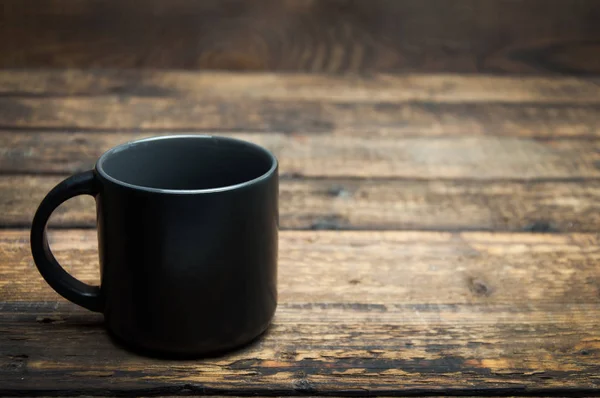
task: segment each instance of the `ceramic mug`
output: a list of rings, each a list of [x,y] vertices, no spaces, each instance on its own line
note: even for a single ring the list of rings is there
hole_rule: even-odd
[[[276,309],[277,297],[278,199],[278,161],[269,151],[254,144],[231,138],[197,135],[158,136],[126,143],[109,150],[100,157],[92,170],[73,175],[57,185],[42,201],[34,217],[31,229],[31,250],[37,268],[48,284],[65,298],[87,309],[103,313],[107,330],[117,339],[130,347],[161,354],[195,356],[232,349],[256,338],[268,327]],[[91,195],[96,199],[101,286],[89,286],[68,274],[55,259],[47,243],[46,224],[53,210],[68,199],[81,194]]]

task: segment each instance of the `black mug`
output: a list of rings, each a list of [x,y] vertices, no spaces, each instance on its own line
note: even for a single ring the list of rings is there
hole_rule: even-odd
[[[271,322],[277,303],[278,196],[278,162],[270,152],[254,144],[231,138],[196,135],[177,135],[148,138],[127,143],[109,150],[98,159],[94,169],[71,176],[52,189],[41,203],[34,217],[31,229],[31,251],[38,269],[48,284],[65,298],[87,309],[103,313],[106,327],[110,334],[130,347],[150,353],[184,356],[195,356],[226,351],[249,342],[262,334]],[[47,241],[46,224],[53,210],[68,199],[81,194],[92,195],[96,201],[101,280],[100,286],[90,286],[69,275],[58,263],[51,252]]]

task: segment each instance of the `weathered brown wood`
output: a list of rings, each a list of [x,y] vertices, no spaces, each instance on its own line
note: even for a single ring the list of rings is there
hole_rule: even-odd
[[[92,394],[117,392],[127,394],[201,392],[243,394],[313,394],[354,392],[359,395],[373,394],[479,392],[511,394],[546,392],[556,388],[597,394],[600,352],[598,327],[600,238],[597,234],[548,235],[471,233],[377,232],[281,232],[280,303],[274,324],[265,337],[243,350],[220,357],[198,361],[173,362],[136,356],[114,345],[103,331],[100,316],[69,305],[44,284],[32,263],[26,245],[27,231],[0,231],[0,311],[3,317],[0,332],[0,393],[49,392]],[[96,244],[93,231],[53,231],[50,243],[64,265],[85,280],[96,281],[95,252]]]
[[[484,180],[495,179],[522,179],[531,180],[565,178],[600,178],[600,161],[599,140],[593,139],[569,140],[536,140],[511,137],[444,137],[426,138],[420,137],[371,139],[366,137],[343,137],[290,134],[221,134],[224,135],[249,140],[271,149],[280,160],[280,172],[285,176],[328,177],[401,177],[421,179],[436,178],[442,179],[455,178]],[[91,168],[102,152],[120,143],[151,135],[147,133],[104,133],[84,134],[3,132],[0,136],[0,169],[5,173],[36,172],[70,172]]]
[[[575,303],[600,304],[600,269],[596,266],[600,256],[599,234],[498,234],[478,232],[446,233],[441,232],[311,231],[282,231],[280,238],[280,260],[279,281],[281,302],[389,303],[440,304],[473,303],[530,305],[569,305]],[[9,302],[58,300],[58,296],[42,280],[31,258],[27,230],[1,230],[0,235],[0,301]],[[96,232],[89,230],[68,230],[50,232],[50,244],[59,261],[73,274],[90,283],[97,282],[99,277]]]
[[[600,113],[600,92],[596,80],[568,78],[523,78],[438,75],[393,76],[377,75],[370,78],[299,75],[156,72],[106,71],[87,72],[75,71],[61,72],[3,71],[0,75],[0,127],[71,129],[106,129],[222,131],[245,131],[319,133],[332,133],[347,136],[501,135],[525,137],[595,137],[599,135]]]
[[[594,104],[579,105],[475,103],[329,103],[309,101],[291,102],[219,99],[153,98],[110,96],[87,98],[74,97],[64,98],[0,98],[0,129],[51,129],[61,131],[87,130],[184,131],[235,131],[299,133],[328,133],[343,136],[399,137],[416,136],[476,136],[485,135],[527,137],[600,137],[600,105]]]
[[[377,74],[366,76],[356,74],[338,75],[292,73],[251,73],[130,70],[0,70],[0,96],[28,97],[77,96],[83,97],[119,95],[129,97],[200,98],[218,100],[227,99],[231,100],[314,101],[338,103],[388,103],[392,102],[477,103],[493,102],[500,103],[567,104],[600,104],[600,80],[596,77],[553,76],[555,77],[445,74]]]
[[[600,395],[600,273],[599,196],[600,192],[600,143],[596,108],[600,107],[594,81],[526,79],[521,90],[516,79],[455,77],[447,88],[441,80],[416,77],[363,79],[319,77],[311,87],[306,76],[247,78],[239,74],[221,94],[211,92],[226,78],[209,82],[205,74],[143,74],[126,78],[119,72],[46,72],[28,84],[25,73],[9,72],[0,75],[0,205],[0,395],[161,395],[218,394],[261,395],[398,395],[403,394]],[[489,229],[530,233],[370,231],[282,231],[280,236],[279,309],[273,326],[263,339],[240,351],[212,359],[178,362],[140,357],[114,346],[102,328],[101,317],[70,305],[45,284],[32,262],[26,227],[37,204],[52,185],[71,172],[91,167],[102,151],[124,141],[149,135],[186,131],[187,125],[257,142],[273,150],[281,161],[281,224],[284,229]],[[97,283],[99,276],[95,230],[50,230],[51,246],[66,269],[86,282]],[[58,211],[52,226],[93,226],[93,200],[79,198]],[[94,130],[87,133],[51,132],[70,128]],[[574,232],[585,233],[537,234],[529,232]],[[348,81],[348,99],[342,99]],[[139,127],[155,131],[136,132]]]
[[[409,71],[441,72],[599,73],[598,41],[600,30],[596,22],[600,13],[596,0],[570,0],[568,4],[560,0],[454,0],[395,0],[355,1],[257,0],[253,1],[133,0],[109,3],[98,1],[54,0],[45,2],[4,0],[2,4],[2,23],[0,27],[0,66],[4,68],[40,67],[63,68],[150,68],[263,70],[332,72]]]
[[[595,305],[573,304],[567,309],[558,306],[534,307],[528,310],[510,306],[418,305],[383,306],[379,305],[320,303],[280,304],[274,324],[263,339],[244,350],[222,357],[197,361],[177,361],[159,360],[132,355],[113,343],[105,334],[100,316],[55,303],[30,304],[21,305],[2,304],[4,327],[10,328],[0,339],[4,355],[0,360],[0,392],[4,395],[18,392],[74,395],[217,394],[227,392],[233,394],[321,395],[326,394],[381,395],[458,393],[485,394],[546,394],[554,390],[567,396],[577,392],[598,395],[598,341],[597,324],[588,317],[598,316]]]
[[[284,229],[355,229],[480,230],[556,232],[595,232],[600,230],[600,181],[573,182],[465,181],[373,180],[333,179],[320,180],[310,179],[285,179],[280,182],[280,226]],[[0,227],[24,227],[30,224],[35,210],[46,193],[66,176],[41,176],[16,175],[0,177]],[[84,196],[73,199],[57,209],[50,224],[56,228],[95,227],[95,205],[92,198]]]

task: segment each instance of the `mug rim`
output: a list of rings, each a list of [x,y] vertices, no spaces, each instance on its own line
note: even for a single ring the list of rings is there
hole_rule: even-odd
[[[268,179],[274,174],[278,167],[278,160],[272,152],[261,146],[252,142],[230,137],[200,134],[175,134],[173,135],[167,135],[155,136],[129,141],[113,147],[102,154],[97,161],[95,165],[95,170],[104,178],[118,185],[132,189],[155,193],[168,194],[190,194],[213,193],[231,191],[251,186]],[[148,187],[129,183],[118,179],[108,174],[103,168],[103,164],[112,154],[126,150],[142,143],[166,140],[170,139],[214,139],[243,145],[259,151],[268,156],[271,160],[271,166],[268,171],[261,175],[250,180],[236,184],[213,188],[193,189],[169,189]]]

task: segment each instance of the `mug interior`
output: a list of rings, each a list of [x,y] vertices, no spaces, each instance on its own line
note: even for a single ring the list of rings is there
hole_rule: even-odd
[[[147,139],[124,144],[107,151],[98,161],[97,168],[100,173],[119,183],[136,187],[159,190],[174,190],[191,191],[216,189],[236,186],[253,181],[267,174],[275,168],[276,160],[268,151],[254,144],[230,138],[205,136],[166,136]]]

